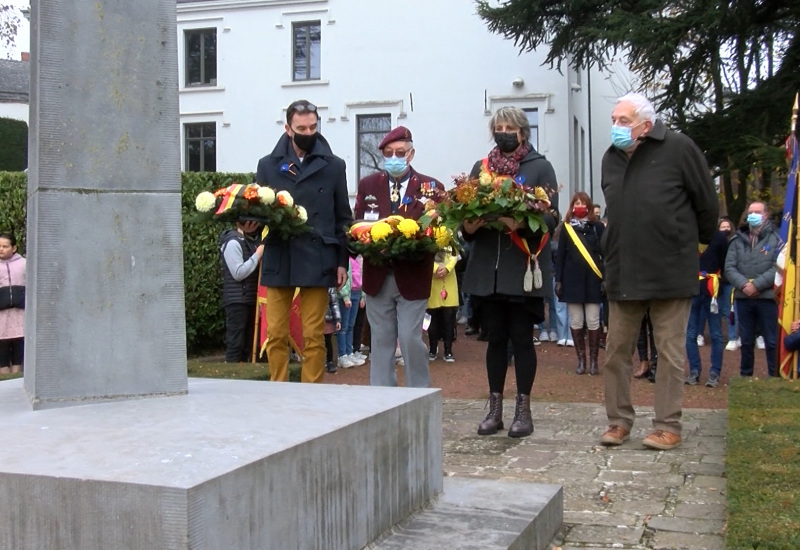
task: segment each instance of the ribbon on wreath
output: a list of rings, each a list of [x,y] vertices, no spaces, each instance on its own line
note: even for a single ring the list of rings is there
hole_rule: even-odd
[[[527,260],[527,265],[526,272],[523,279],[523,290],[530,293],[534,288],[539,289],[543,286],[542,274],[539,265],[538,256],[549,241],[549,233],[545,233],[540,242],[536,250],[532,255],[528,242],[516,232],[511,232],[510,236],[513,243],[526,254]],[[533,260],[534,266],[533,271],[531,268],[531,260]]]

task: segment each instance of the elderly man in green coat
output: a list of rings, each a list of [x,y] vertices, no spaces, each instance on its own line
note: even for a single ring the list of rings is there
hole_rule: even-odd
[[[654,431],[642,441],[646,447],[662,450],[672,449],[681,443],[682,394],[684,383],[685,337],[692,298],[698,291],[698,245],[709,242],[716,229],[719,205],[708,167],[701,151],[689,137],[670,130],[656,117],[653,105],[643,95],[633,93],[620,97],[612,114],[612,144],[602,159],[601,183],[608,210],[608,225],[602,241],[606,274],[606,290],[609,301],[609,324],[605,370],[605,402],[609,426],[600,441],[606,445],[620,445],[629,438],[635,416],[630,393],[632,370],[631,358],[643,316],[649,307],[659,359],[659,367],[656,374]]]

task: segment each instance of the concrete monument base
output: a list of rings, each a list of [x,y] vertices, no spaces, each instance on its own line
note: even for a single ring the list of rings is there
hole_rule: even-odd
[[[20,379],[0,383],[0,416],[3,420],[3,443],[0,454],[0,547],[18,550],[103,550],[124,548],[129,550],[310,549],[351,549],[363,547],[442,491],[441,391],[429,389],[381,388],[191,379],[188,395],[32,411]]]

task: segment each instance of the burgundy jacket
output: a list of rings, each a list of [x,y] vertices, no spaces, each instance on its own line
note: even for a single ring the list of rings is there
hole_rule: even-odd
[[[378,294],[390,269],[393,273],[401,296],[408,300],[429,299],[432,279],[434,256],[430,255],[419,261],[394,261],[391,268],[372,264],[365,260],[363,265],[362,280],[362,290],[372,297]],[[386,171],[380,171],[364,178],[359,183],[354,212],[355,220],[363,220],[365,212],[370,211],[369,204],[377,204],[378,217],[385,218],[392,214],[391,208],[389,176]],[[412,174],[405,184],[403,199],[397,214],[407,218],[417,219],[424,214],[424,203],[419,199],[423,198],[422,191],[423,184],[426,183],[443,191],[445,186],[434,178],[421,174],[410,168]]]

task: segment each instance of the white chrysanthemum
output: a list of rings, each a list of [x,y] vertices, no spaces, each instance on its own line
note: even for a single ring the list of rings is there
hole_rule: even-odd
[[[306,209],[305,208],[301,206],[297,206],[297,213],[298,217],[302,222],[306,222],[308,218]]]
[[[276,197],[280,205],[288,207],[293,207],[294,203],[293,199],[290,193],[286,191],[281,191],[277,193]]]
[[[258,193],[259,201],[265,205],[269,205],[273,203],[275,199],[275,192],[270,188],[265,186],[259,188]]]
[[[216,198],[213,193],[209,192],[202,192],[197,196],[195,204],[196,208],[199,212],[208,212],[212,210],[216,205]]]

